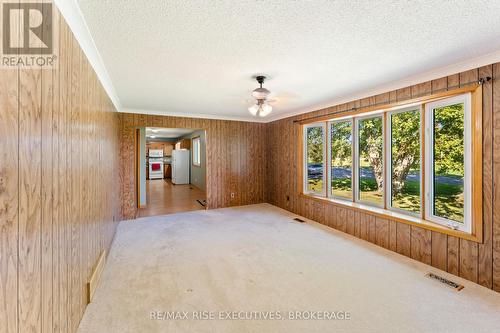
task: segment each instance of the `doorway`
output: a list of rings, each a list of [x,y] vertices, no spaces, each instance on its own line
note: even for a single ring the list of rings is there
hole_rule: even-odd
[[[204,129],[198,129],[145,127],[136,129],[136,186],[138,213],[138,217],[154,216],[189,211],[206,209],[206,134]]]

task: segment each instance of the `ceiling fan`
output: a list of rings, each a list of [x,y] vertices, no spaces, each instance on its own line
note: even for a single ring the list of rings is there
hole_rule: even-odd
[[[260,75],[255,78],[260,85],[260,87],[253,90],[252,95],[256,100],[256,104],[255,104],[248,108],[248,110],[253,116],[257,116],[264,117],[268,115],[272,112],[272,106],[268,104],[268,97],[271,92],[267,89],[262,87],[263,84],[266,77],[261,75]]]

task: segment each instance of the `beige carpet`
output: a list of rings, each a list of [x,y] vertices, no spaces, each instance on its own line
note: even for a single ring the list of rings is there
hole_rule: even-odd
[[[332,332],[500,332],[500,294],[313,222],[298,223],[291,220],[294,215],[270,205],[263,204],[217,210],[192,212],[127,221],[120,224],[95,300],[88,306],[78,332]],[[465,289],[459,292],[424,276],[430,270],[465,285]],[[293,320],[296,311],[310,320]],[[197,314],[199,319],[204,315],[205,320],[192,318]],[[351,319],[340,320],[343,314]],[[316,319],[322,312],[323,320]]]

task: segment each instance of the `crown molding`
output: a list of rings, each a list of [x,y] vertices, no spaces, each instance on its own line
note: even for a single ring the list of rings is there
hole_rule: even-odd
[[[106,92],[117,110],[117,111],[121,111],[122,107],[118,96],[98,50],[78,4],[77,4],[76,0],[53,0],[68,25],[97,75]]]
[[[192,113],[168,112],[169,111],[153,110],[140,109],[128,108],[124,108],[120,111],[123,113],[128,113],[143,114],[165,116],[182,117],[191,118],[195,118],[213,120],[222,120],[235,121],[246,122],[261,123],[265,123],[269,122],[267,118],[251,117],[245,117],[225,116],[208,114]]]

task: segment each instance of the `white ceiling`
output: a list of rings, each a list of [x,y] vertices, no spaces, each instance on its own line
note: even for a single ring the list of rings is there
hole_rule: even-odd
[[[163,138],[167,139],[174,138],[178,138],[192,133],[197,130],[193,129],[171,128],[163,128],[147,127],[146,130],[146,136],[151,137],[151,136],[155,136],[155,138]]]
[[[247,112],[251,92],[257,85],[251,76],[263,73],[271,78],[263,85],[274,93],[274,111],[265,121],[312,110],[376,92],[378,88],[391,88],[434,75],[441,75],[440,69],[454,70],[453,64],[462,64],[461,68],[479,65],[470,59],[486,62],[500,61],[500,1],[439,1],[408,1],[390,0],[364,1],[246,0],[192,1],[134,0],[78,0],[83,17],[117,95],[123,111],[247,120],[256,120]]]

